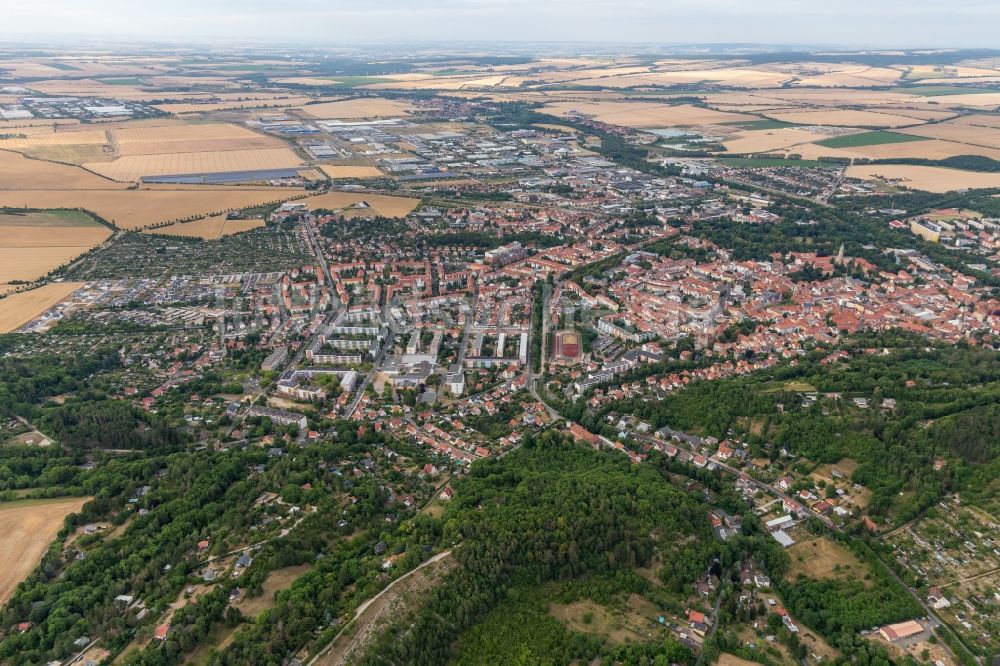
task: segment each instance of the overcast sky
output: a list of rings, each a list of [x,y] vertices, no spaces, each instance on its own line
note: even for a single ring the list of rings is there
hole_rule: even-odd
[[[221,37],[236,41],[309,42],[330,44],[405,40],[428,41],[574,41],[688,43],[726,42],[896,47],[923,46],[1000,47],[1000,2],[994,0],[712,0],[428,0],[0,0],[0,38],[79,36],[99,38],[122,35],[169,40]]]

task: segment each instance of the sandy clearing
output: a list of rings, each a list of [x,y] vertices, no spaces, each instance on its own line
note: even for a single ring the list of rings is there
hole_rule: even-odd
[[[788,549],[790,565],[785,579],[793,581],[800,575],[815,579],[862,579],[869,570],[868,566],[860,560],[847,548],[826,537],[820,537],[797,543]]]
[[[757,662],[747,660],[728,653],[723,652],[719,654],[719,657],[716,666],[756,666]]]
[[[186,223],[180,223],[148,230],[142,232],[163,235],[196,237],[207,240],[216,240],[222,237],[248,231],[265,226],[264,220],[259,219],[237,220],[228,220],[226,215],[219,215]]]
[[[254,597],[244,597],[234,605],[246,616],[252,618],[261,612],[275,605],[274,594],[291,586],[296,579],[309,572],[312,568],[310,564],[303,564],[275,570],[269,573],[262,584],[262,593]]]
[[[939,193],[964,189],[991,188],[1000,187],[1000,173],[983,173],[936,167],[905,165],[862,165],[849,167],[846,176],[867,180],[886,179],[893,183],[910,188]]]
[[[50,308],[64,300],[84,284],[77,282],[49,283],[32,290],[12,294],[0,299],[0,333],[9,333],[32,321]],[[0,544],[6,532],[0,528]],[[9,558],[3,561],[14,561]]]

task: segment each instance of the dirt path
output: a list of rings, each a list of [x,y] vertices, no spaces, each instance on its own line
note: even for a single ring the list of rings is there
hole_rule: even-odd
[[[450,557],[452,551],[449,549],[433,557],[399,578],[393,581],[375,596],[361,604],[356,611],[354,617],[345,625],[334,639],[314,657],[307,662],[307,666],[333,666],[345,663],[346,659],[366,643],[380,625],[389,621],[393,614],[387,612],[409,592],[418,593],[431,587],[441,575],[442,569],[446,570],[450,560],[438,567],[432,566]],[[348,629],[352,629],[351,634],[344,636]]]

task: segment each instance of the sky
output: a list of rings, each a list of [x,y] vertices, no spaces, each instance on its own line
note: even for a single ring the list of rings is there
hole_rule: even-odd
[[[1000,47],[1000,2],[993,0],[775,0],[482,0],[0,0],[0,39],[136,37],[145,40],[176,41],[218,39],[240,42],[339,44],[409,41],[561,41],[659,43],[753,43],[895,48],[916,47]]]

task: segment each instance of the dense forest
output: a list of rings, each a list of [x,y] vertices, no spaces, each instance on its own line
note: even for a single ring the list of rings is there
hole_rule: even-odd
[[[996,501],[996,473],[1000,467],[997,432],[1000,409],[1000,359],[995,352],[965,345],[951,346],[929,342],[914,335],[891,333],[854,335],[845,345],[851,356],[847,361],[824,363],[828,351],[818,350],[797,361],[748,376],[695,384],[656,401],[628,400],[610,403],[597,411],[584,410],[581,402],[568,408],[565,415],[613,438],[617,433],[606,418],[609,414],[633,413],[657,428],[666,425],[685,431],[723,439],[731,436],[745,442],[752,456],[777,460],[783,450],[816,463],[831,463],[845,457],[858,461],[853,480],[872,489],[874,495],[868,511],[900,522],[912,518],[950,492],[962,492],[982,502]],[[868,400],[870,407],[859,410],[851,400],[857,396]],[[818,393],[816,401],[802,400],[804,391]],[[891,410],[881,407],[885,398],[895,402]],[[940,470],[933,469],[938,459],[948,463]]]
[[[660,551],[664,565],[660,572],[662,603],[669,605],[670,594],[685,591],[699,574],[745,556],[747,552],[773,550],[776,574],[783,563],[781,549],[749,536],[727,545],[711,536],[703,500],[669,483],[655,465],[634,466],[623,455],[580,448],[560,434],[551,432],[527,438],[522,448],[503,459],[482,461],[456,486],[457,494],[445,513],[444,543],[459,543],[453,553],[460,566],[437,587],[422,607],[387,631],[369,651],[363,664],[406,663],[410,664],[481,663],[485,656],[494,663],[566,663],[613,655],[601,642],[566,629],[545,612],[546,600],[605,599],[619,593],[650,592],[650,582],[632,573]],[[664,644],[641,646],[617,655],[623,663],[645,664],[692,661],[689,651],[668,639]]]

